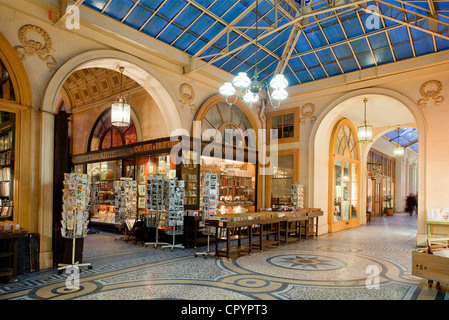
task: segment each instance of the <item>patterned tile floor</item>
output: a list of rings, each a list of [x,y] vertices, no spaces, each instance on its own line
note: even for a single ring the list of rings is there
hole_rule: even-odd
[[[338,233],[325,235],[263,252],[253,252],[251,256],[245,255],[230,260],[195,257],[195,253],[206,248],[165,250],[141,246],[114,239],[116,235],[106,233],[90,234],[85,240],[84,262],[92,263],[93,269],[82,268],[79,289],[68,289],[65,284],[69,274],[60,274],[55,270],[45,270],[19,277],[19,282],[0,285],[0,300],[132,300],[155,299],[218,300],[407,300],[449,300],[449,290],[447,285],[427,287],[427,280],[411,275],[412,251],[416,250],[415,242],[417,217],[404,214],[396,214],[392,217],[375,217],[370,224]]]

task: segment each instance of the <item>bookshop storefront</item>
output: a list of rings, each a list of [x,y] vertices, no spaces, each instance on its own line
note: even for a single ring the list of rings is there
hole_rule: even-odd
[[[133,219],[143,219],[148,212],[146,194],[147,181],[150,177],[155,176],[184,181],[185,189],[184,207],[187,211],[200,209],[202,201],[201,188],[201,181],[205,174],[212,173],[217,175],[219,184],[218,203],[217,209],[221,214],[255,212],[257,205],[256,191],[257,187],[257,152],[244,148],[203,141],[187,137],[174,140],[165,138],[131,144],[125,146],[91,152],[73,156],[72,161],[74,172],[87,174],[92,186],[91,199],[90,226],[94,228],[113,231],[123,231],[116,211],[117,192],[115,188],[119,182],[128,179],[135,182],[129,189],[128,196],[135,199],[136,212],[131,214]],[[234,160],[224,156],[230,155],[230,150]]]

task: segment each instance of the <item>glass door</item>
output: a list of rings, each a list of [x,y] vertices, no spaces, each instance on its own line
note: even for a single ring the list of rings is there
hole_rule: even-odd
[[[359,196],[360,192],[360,166],[358,145],[355,130],[353,126],[349,120],[345,119],[338,123],[333,132],[333,137],[330,150],[334,151],[330,158],[331,164],[330,171],[331,175],[330,184],[330,188],[329,211],[329,232],[335,232],[360,225],[360,216],[359,212],[360,204]]]

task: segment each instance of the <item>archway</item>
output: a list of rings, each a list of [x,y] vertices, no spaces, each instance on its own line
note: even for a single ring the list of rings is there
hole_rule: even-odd
[[[355,108],[354,103],[361,106],[364,97],[377,98],[388,102],[387,106],[398,110],[402,113],[397,118],[391,117],[390,122],[374,124],[374,141],[385,133],[394,129],[399,125],[403,127],[417,127],[420,137],[420,149],[418,157],[418,191],[419,195],[418,204],[418,227],[417,244],[422,244],[425,240],[426,176],[426,124],[422,113],[412,100],[400,93],[389,89],[377,88],[369,88],[355,91],[345,94],[333,101],[319,116],[311,132],[309,143],[311,150],[309,157],[309,190],[308,201],[311,206],[322,208],[325,213],[329,212],[328,199],[322,197],[323,190],[327,190],[329,183],[329,148],[319,147],[329,145],[332,130],[337,122],[344,118],[350,118],[352,113],[363,115],[362,107]],[[362,165],[361,176],[362,191],[360,195],[361,199],[366,198],[367,156],[372,143],[364,145],[361,149],[361,161]],[[376,111],[370,111],[369,117],[382,112],[377,107]],[[320,226],[320,230],[327,230],[327,225],[324,220]],[[366,212],[366,204],[362,202],[360,212]],[[366,216],[361,215],[361,223],[365,223]],[[359,125],[359,121],[354,121],[355,126]],[[383,117],[387,119],[384,112]]]
[[[89,68],[103,68],[117,71],[120,65],[125,68],[124,75],[128,76],[138,83],[151,95],[158,105],[164,107],[161,111],[170,132],[176,129],[182,128],[182,122],[175,101],[175,94],[171,92],[170,87],[158,71],[145,62],[131,55],[119,51],[101,50],[89,52],[79,55],[65,63],[55,74],[47,86],[42,102],[41,110],[54,114],[58,103],[57,98],[62,85],[72,73],[78,70]]]
[[[41,191],[48,199],[39,203],[39,221],[49,221],[44,225],[49,226],[40,234],[46,239],[45,248],[49,247],[46,253],[50,258],[51,252],[53,211],[52,198],[54,187],[54,135],[55,125],[54,116],[59,105],[61,88],[70,75],[79,70],[91,68],[102,68],[116,71],[121,67],[125,68],[124,74],[135,81],[149,93],[159,107],[169,132],[182,127],[182,122],[175,101],[175,95],[168,84],[155,68],[149,64],[129,54],[111,50],[97,50],[81,54],[71,59],[59,68],[48,84],[44,93],[41,106],[42,116],[40,120],[40,148],[45,151],[40,156],[40,175]],[[43,268],[51,266],[51,262],[48,258]]]

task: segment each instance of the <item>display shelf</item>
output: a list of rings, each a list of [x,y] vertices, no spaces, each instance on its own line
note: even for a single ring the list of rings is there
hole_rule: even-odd
[[[304,190],[304,186],[298,183],[292,185],[292,189],[291,191],[292,195],[291,199],[293,208],[298,209],[302,209],[304,208],[305,200]]]

